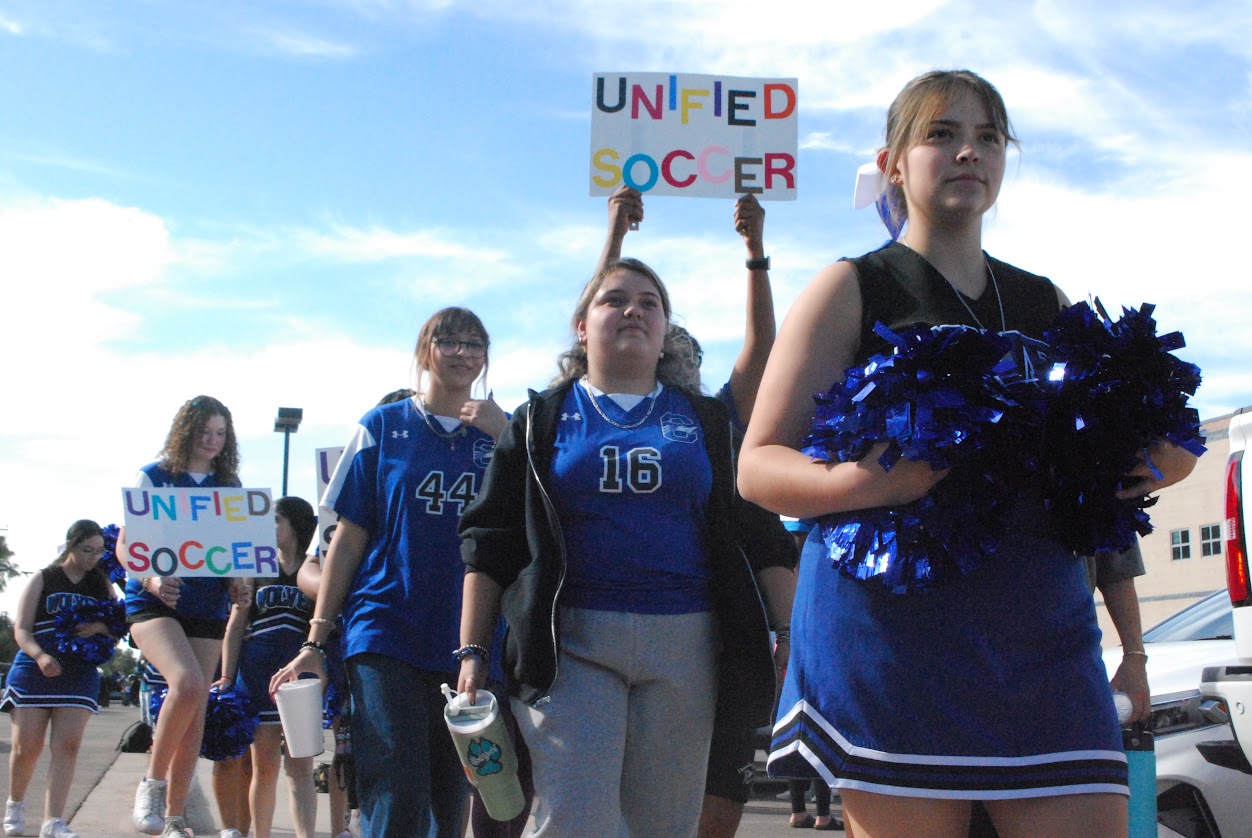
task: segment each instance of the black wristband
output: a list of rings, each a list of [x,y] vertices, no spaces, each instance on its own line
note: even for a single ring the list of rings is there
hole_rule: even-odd
[[[314,650],[324,656],[328,653],[327,652],[325,644],[316,641],[306,640],[300,647],[301,651],[308,649]]]
[[[770,270],[770,258],[768,256],[757,259],[758,258],[746,259],[745,264],[746,268],[750,270]]]

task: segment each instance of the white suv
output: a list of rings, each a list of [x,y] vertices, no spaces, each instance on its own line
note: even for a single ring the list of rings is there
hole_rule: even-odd
[[[1252,491],[1252,455],[1245,456],[1252,438],[1252,412],[1241,411],[1232,417],[1229,427],[1230,453],[1226,471],[1226,508],[1225,539],[1228,595],[1233,608],[1232,617],[1236,661],[1229,664],[1206,667],[1202,673],[1201,694],[1218,712],[1227,711],[1234,743],[1203,754],[1210,763],[1252,775],[1252,766],[1248,758],[1252,748],[1252,606],[1252,576],[1249,572],[1246,525],[1252,521],[1245,513],[1247,498],[1244,492],[1245,485]],[[1239,834],[1252,836],[1252,820],[1247,819],[1247,800],[1236,832],[1223,826],[1223,835]]]

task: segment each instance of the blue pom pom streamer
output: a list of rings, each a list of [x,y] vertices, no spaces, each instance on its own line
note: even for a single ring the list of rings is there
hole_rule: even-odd
[[[200,753],[204,758],[215,761],[240,757],[254,741],[259,719],[252,711],[249,697],[244,691],[233,689],[222,691],[215,687],[210,689],[205,719],[205,728]],[[154,727],[168,693],[168,688],[152,694],[149,704],[150,712]]]
[[[1153,530],[1146,510],[1155,502],[1155,498],[1117,499],[1115,493],[1154,440],[1165,439],[1198,456],[1206,450],[1200,439],[1198,417],[1186,404],[1201,382],[1199,368],[1172,355],[1186,344],[1180,332],[1157,335],[1153,304],[1125,310],[1115,322],[1096,299],[1094,306],[1082,302],[1063,311],[1045,337],[1055,350],[1057,362],[1047,380],[1048,415],[1044,470],[1049,478],[1048,505],[1056,533],[1075,551],[1085,556],[1102,550],[1123,550]]]
[[[115,553],[120,530],[116,524],[110,524],[103,527],[104,551],[99,560],[99,566],[104,569],[112,583],[124,588],[126,581],[126,573]]]
[[[1027,464],[1034,461],[1042,429],[1032,371],[1045,363],[1046,346],[1016,333],[999,334],[964,326],[915,326],[897,333],[878,323],[874,330],[893,347],[892,353],[873,356],[865,366],[848,370],[843,381],[817,399],[817,415],[801,451],[819,461],[857,462],[882,445],[878,461],[888,471],[902,458],[950,471],[928,496],[906,506],[822,517],[822,533],[834,565],[854,579],[876,579],[895,593],[922,591],[968,572],[997,548],[1004,513]]]
[[[815,397],[817,412],[801,451],[822,462],[855,462],[881,446],[878,463],[888,471],[902,458],[950,472],[923,498],[909,505],[824,516],[820,526],[832,563],[847,576],[878,581],[895,594],[923,591],[963,575],[997,554],[1010,501],[1027,481],[1044,488],[1053,536],[1079,555],[1129,548],[1136,535],[1152,531],[1147,511],[1155,499],[1116,500],[1115,494],[1152,442],[1163,438],[1199,456],[1203,451],[1196,412],[1185,406],[1201,380],[1198,368],[1171,354],[1185,344],[1179,332],[1157,336],[1150,303],[1113,321],[1096,301],[1096,309],[1082,302],[1063,311],[1042,343],[1015,333],[995,333],[964,326],[915,326],[896,333],[877,323],[875,330],[893,349],[847,371],[842,382]]]
[[[83,597],[76,600],[73,604],[58,611],[54,618],[55,640],[53,646],[55,655],[59,658],[68,657],[93,666],[98,666],[108,661],[114,653],[118,640],[126,634],[126,627],[123,604],[117,600],[99,600],[89,597]],[[104,623],[108,634],[94,634],[87,637],[77,637],[78,626],[97,622]]]

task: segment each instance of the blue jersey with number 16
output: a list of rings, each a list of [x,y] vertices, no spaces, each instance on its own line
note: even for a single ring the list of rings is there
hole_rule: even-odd
[[[342,609],[345,626],[345,656],[370,652],[400,660],[427,671],[455,672],[451,651],[458,647],[464,566],[460,557],[459,516],[478,491],[495,446],[492,437],[470,427],[449,438],[433,416],[427,417],[411,399],[371,409],[361,420],[334,473],[320,504],[369,532],[368,545]]]

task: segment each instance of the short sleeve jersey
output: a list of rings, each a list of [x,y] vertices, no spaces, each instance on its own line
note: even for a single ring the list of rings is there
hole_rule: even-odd
[[[712,468],[705,448],[703,431],[686,396],[671,388],[662,388],[653,407],[648,397],[627,412],[607,395],[592,396],[581,382],[568,392],[557,425],[555,450],[551,468],[554,499],[562,525],[568,564],[562,599],[563,605],[620,612],[666,614],[693,613],[710,609],[710,565],[704,537],[707,503],[712,487]]]
[[[230,581],[222,578],[186,577],[181,580],[180,596],[174,610],[180,615],[192,618],[222,620],[227,620],[230,605],[228,595]],[[165,469],[158,463],[152,463],[141,469],[136,481],[136,486],[154,488],[190,488],[213,487],[238,488],[242,486],[238,478],[225,482],[218,481],[213,473],[197,477],[189,473],[173,474]],[[130,578],[125,587],[128,612],[144,606],[145,602],[149,604],[160,604],[159,600],[144,591],[140,579]]]
[[[433,416],[428,416],[411,399],[374,408],[361,419],[330,480],[320,505],[368,531],[367,547],[344,604],[345,656],[374,652],[429,671],[453,672],[452,650],[458,647],[464,568],[460,556],[459,519],[463,509],[475,498],[495,447],[492,437],[474,428],[466,428],[450,438]]]

